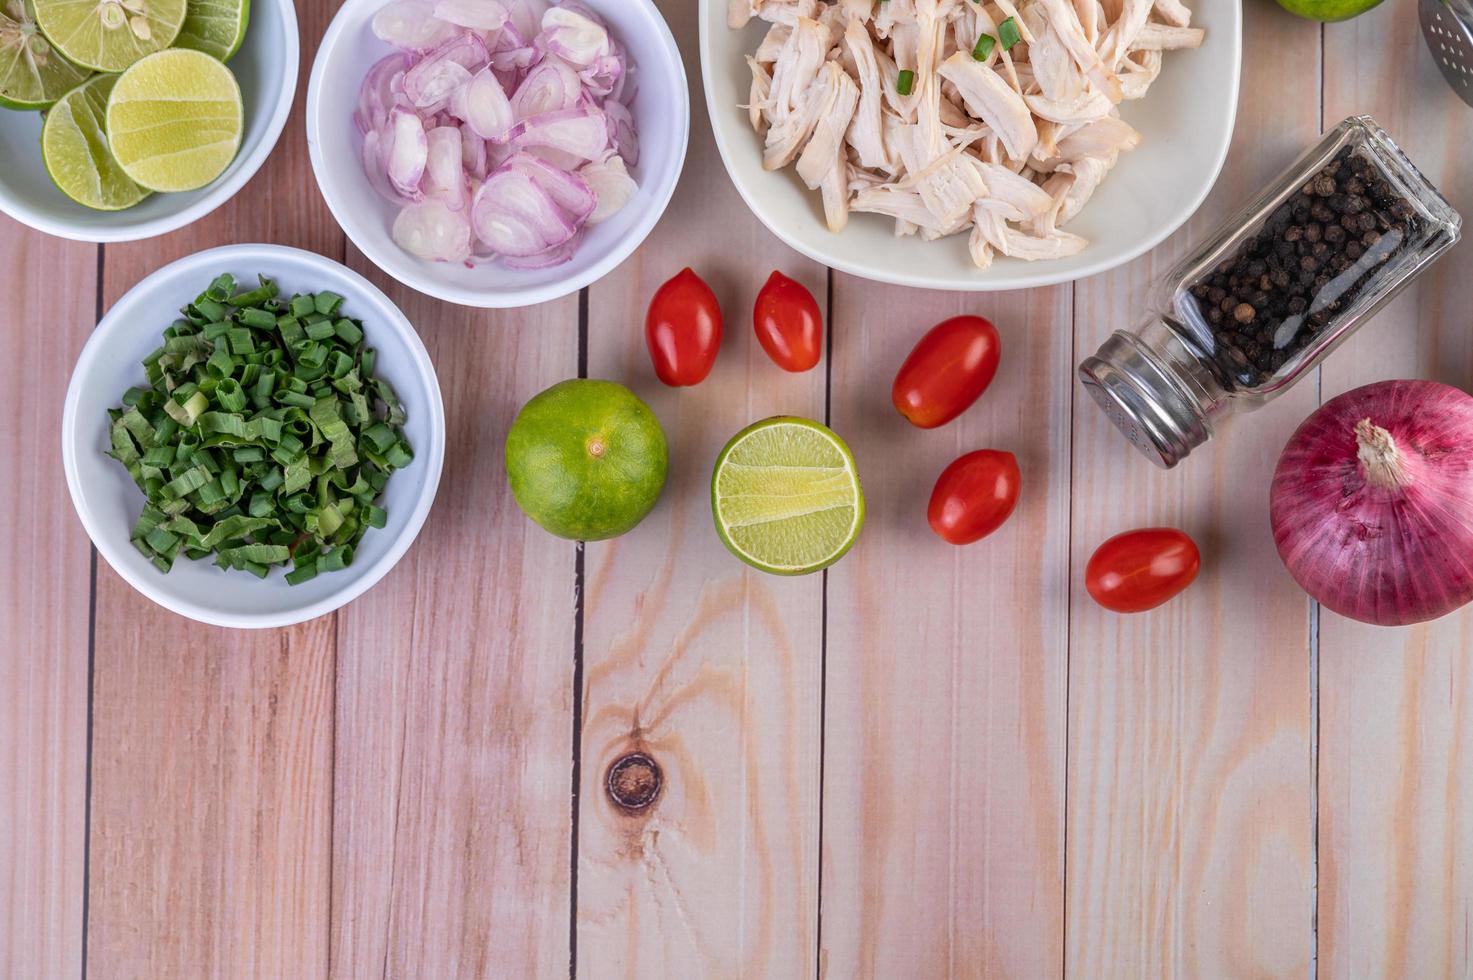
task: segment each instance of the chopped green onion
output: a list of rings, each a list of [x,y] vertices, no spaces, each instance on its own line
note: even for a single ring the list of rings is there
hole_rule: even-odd
[[[900,71],[897,78],[897,93],[903,96],[909,96],[912,92],[914,82],[915,74],[913,70],[906,69]]]
[[[1021,41],[1021,34],[1014,18],[1010,17],[998,25],[998,36],[1004,51],[1010,51],[1012,47]]]
[[[978,61],[986,61],[991,54],[996,44],[996,39],[990,35],[982,33],[972,51],[972,57]]]
[[[129,388],[109,415],[109,454],[126,468],[147,499],[129,537],[136,548],[161,571],[168,572],[180,553],[194,561],[214,555],[215,565],[264,577],[276,566],[290,565],[285,581],[293,585],[351,564],[357,544],[368,529],[387,526],[387,514],[378,504],[391,472],[412,463],[414,453],[400,431],[407,414],[388,381],[374,376],[375,351],[365,346],[362,324],[341,314],[344,297],[329,291],[279,299],[276,283],[262,276],[258,288],[238,292],[234,276],[221,275],[163,331],[163,344],[142,362],[147,385]]]

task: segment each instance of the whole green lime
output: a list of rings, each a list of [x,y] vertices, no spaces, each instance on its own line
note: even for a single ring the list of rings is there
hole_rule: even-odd
[[[668,450],[665,436],[652,410],[629,389],[615,382],[573,378],[555,385],[532,398],[519,412],[507,436],[505,451],[508,479],[517,503],[527,516],[552,534],[572,540],[595,541],[623,535],[643,520],[658,500],[667,476]]]
[[[1298,16],[1315,21],[1328,22],[1348,20],[1363,13],[1380,4],[1384,0],[1277,0],[1284,9]]]

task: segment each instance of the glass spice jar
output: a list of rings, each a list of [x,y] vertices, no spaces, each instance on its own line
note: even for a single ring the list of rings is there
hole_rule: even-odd
[[[1370,116],[1347,118],[1263,193],[1167,275],[1153,289],[1151,318],[1136,331],[1116,331],[1079,369],[1080,379],[1102,409],[1141,452],[1168,469],[1210,438],[1232,412],[1256,409],[1292,386],[1460,238],[1461,217]]]

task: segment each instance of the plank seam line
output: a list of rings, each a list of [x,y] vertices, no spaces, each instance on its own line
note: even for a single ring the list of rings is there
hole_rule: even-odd
[[[822,933],[823,925],[823,851],[826,745],[827,642],[828,636],[829,612],[828,605],[829,569],[823,569],[821,584],[820,663],[819,766],[818,808],[815,952],[815,978],[821,978],[823,959]],[[826,269],[826,301],[825,404],[824,417],[825,425],[832,425],[831,409],[834,337],[834,273],[832,269]]]
[[[95,668],[96,652],[96,616],[98,569],[98,555],[96,547],[89,542],[89,591],[86,732],[84,788],[84,820],[80,974],[81,980],[86,980],[88,973],[88,940],[90,917],[90,875],[93,773]],[[99,243],[96,254],[94,322],[99,322],[103,314],[104,292],[105,246]]]
[[[1320,604],[1311,598],[1309,607],[1310,755],[1311,777],[1310,783],[1312,879],[1310,897],[1310,920],[1311,940],[1309,970],[1309,980],[1316,980],[1318,973],[1318,953],[1320,850],[1319,782],[1320,778],[1320,704],[1319,700],[1320,658],[1319,638]],[[1325,127],[1327,75],[1326,66],[1326,25],[1320,24],[1319,31],[1319,130],[1323,134]],[[1323,403],[1323,366],[1315,368],[1315,397],[1317,405]]]
[[[581,814],[580,801],[581,779],[581,735],[583,702],[584,628],[585,544],[579,541],[575,546],[574,577],[573,669],[573,690],[571,754],[570,833],[569,952],[569,978],[573,980],[577,975],[579,833]],[[585,287],[579,292],[578,311],[578,351],[577,356],[578,378],[588,378],[588,364],[589,288]]]
[[[1074,586],[1073,563],[1073,510],[1075,471],[1074,448],[1074,425],[1077,404],[1072,376],[1068,386],[1069,417],[1068,436],[1068,510],[1066,522],[1066,555],[1065,660],[1063,767],[1063,784],[1061,790],[1062,827],[1061,854],[1061,941],[1060,959],[1061,978],[1068,977],[1068,945],[1069,821],[1070,739],[1072,674],[1072,621]],[[1071,283],[1069,292],[1070,348],[1069,366],[1071,371],[1077,357],[1078,303],[1078,284]]]

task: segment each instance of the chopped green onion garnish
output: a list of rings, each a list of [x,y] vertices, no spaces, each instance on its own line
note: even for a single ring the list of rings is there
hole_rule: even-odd
[[[341,315],[343,296],[330,292],[279,298],[276,284],[262,276],[256,289],[238,292],[234,276],[221,275],[164,332],[164,343],[142,363],[149,386],[130,388],[110,414],[109,454],[127,469],[147,498],[130,536],[135,548],[165,573],[181,553],[193,561],[213,555],[216,565],[265,577],[272,567],[291,564],[285,580],[292,585],[349,565],[366,529],[386,527],[388,515],[378,504],[391,472],[413,463],[413,453],[399,428],[407,420],[404,408],[387,382],[374,376],[375,352],[365,346],[362,324]]]
[[[996,39],[990,35],[982,34],[979,38],[972,51],[973,58],[979,62],[984,61],[990,56],[996,44]]]
[[[1010,17],[998,25],[998,37],[1004,50],[1008,51],[1021,40],[1021,35],[1017,24],[1014,18]]]
[[[914,82],[915,74],[913,70],[906,69],[899,72],[897,80],[897,93],[903,96],[909,96],[912,92]]]

